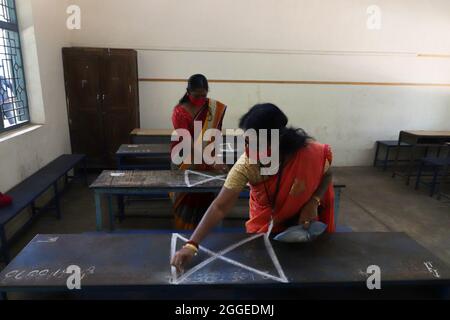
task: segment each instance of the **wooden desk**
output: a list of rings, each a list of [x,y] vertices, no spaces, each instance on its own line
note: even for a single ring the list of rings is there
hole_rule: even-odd
[[[169,170],[171,162],[170,157],[170,144],[122,144],[116,152],[117,166],[119,170],[134,169]],[[125,162],[130,159],[138,160],[134,162]]]
[[[416,160],[416,155],[419,148],[430,147],[441,147],[446,145],[446,143],[450,142],[450,131],[419,131],[410,130],[406,131],[401,131],[399,135],[398,144],[396,151],[394,166],[394,171],[392,176],[395,177],[396,175],[405,176],[407,186],[410,182],[410,179],[413,174],[414,161]],[[409,163],[404,174],[398,171],[399,153],[401,143],[406,143],[411,145],[411,148],[408,148],[408,152],[410,152],[410,156]]]
[[[130,134],[132,144],[171,144],[171,136],[174,130],[172,129],[149,129],[137,128],[132,130]],[[227,136],[226,129],[222,129],[222,133]],[[236,137],[236,135],[232,135],[230,136]]]
[[[170,144],[171,140],[171,135],[174,129],[147,129],[135,128],[130,134],[131,138],[131,142],[134,144]]]
[[[121,292],[124,299],[129,298],[128,291],[146,292],[148,298],[162,298],[175,299],[190,292],[189,296],[197,299],[214,297],[219,299],[231,294],[242,298],[240,292],[251,293],[256,297],[266,296],[274,298],[284,296],[295,298],[308,293],[311,288],[321,288],[323,295],[338,287],[344,292],[356,289],[356,295],[374,295],[378,298],[392,287],[401,288],[408,292],[422,285],[443,288],[450,286],[450,270],[448,265],[403,233],[345,233],[325,234],[309,244],[288,244],[266,239],[262,236],[237,233],[214,233],[209,235],[202,244],[199,255],[195,257],[182,276],[174,273],[170,265],[170,256],[184,244],[189,235],[169,232],[156,234],[149,233],[133,234],[71,234],[37,235],[0,274],[0,292],[24,292],[28,291],[44,293],[56,291],[68,294],[66,268],[71,265],[78,265],[82,271],[81,290],[72,290],[71,294],[87,294],[91,292],[101,292],[105,297],[113,292]],[[366,284],[368,275],[367,270],[370,265],[378,265],[381,272],[381,290],[368,290]],[[215,258],[212,253],[219,253],[219,257]]]
[[[169,144],[122,144],[116,152],[117,166],[119,170],[134,169],[170,170],[171,164],[171,149]],[[220,145],[219,148],[220,155],[225,163],[229,157],[232,162],[230,165],[234,164],[243,153],[245,149],[236,148],[234,149],[231,144],[226,143]],[[124,160],[129,159],[138,159],[142,161],[136,163],[128,163]]]
[[[144,171],[113,171],[105,170],[100,175],[90,186],[95,192],[96,212],[96,223],[98,231],[102,230],[102,213],[101,200],[103,195],[106,196],[108,204],[108,214],[110,226],[110,230],[114,230],[114,218],[112,200],[113,195],[123,196],[128,195],[148,195],[157,194],[163,192],[181,192],[200,193],[204,192],[209,193],[218,193],[222,187],[227,174],[211,172],[196,172],[188,170],[184,171],[178,170]],[[346,185],[335,183],[335,206],[336,222],[339,211],[340,195],[341,190]]]

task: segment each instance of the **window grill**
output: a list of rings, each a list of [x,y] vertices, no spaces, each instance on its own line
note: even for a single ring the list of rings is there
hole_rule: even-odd
[[[16,14],[16,9],[14,0],[0,0],[0,113],[1,117],[0,126],[0,131],[8,130],[29,122],[29,115],[28,104],[22,58],[19,32]]]

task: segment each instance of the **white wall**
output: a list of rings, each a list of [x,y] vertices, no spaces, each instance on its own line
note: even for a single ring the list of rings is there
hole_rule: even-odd
[[[72,45],[134,48],[139,50],[139,78],[185,78],[194,73],[201,72],[211,79],[302,80],[310,81],[416,83],[450,83],[450,58],[430,58],[416,57],[420,53],[450,53],[450,0],[263,0],[130,0],[125,4],[119,0],[75,0],[82,10],[82,29],[69,33]],[[395,139],[400,129],[450,129],[450,87],[263,84],[212,83],[211,96],[229,105],[225,121],[225,127],[235,127],[240,115],[254,103],[268,101],[276,103],[287,112],[293,125],[303,127],[318,139],[334,146],[336,165],[353,165],[370,164],[375,139]],[[162,128],[170,127],[170,115],[172,108],[184,91],[185,84],[173,82],[140,82],[141,127]],[[377,4],[382,9],[382,29],[378,31],[367,30],[367,6]]]
[[[70,143],[68,131],[61,52],[61,48],[68,44],[68,35],[65,26],[65,1],[59,0],[16,0],[20,26],[30,110],[32,122],[42,124],[39,128],[0,142],[0,191],[6,191],[58,156],[64,153],[70,153]]]
[[[417,58],[418,53],[450,54],[450,2],[446,0],[263,0],[130,0],[125,3],[120,0],[17,0],[19,12],[32,120],[44,125],[38,129],[0,143],[0,190],[7,190],[62,153],[70,152],[62,68],[61,47],[68,45],[133,48],[139,52],[139,77],[144,78],[186,78],[193,73],[202,72],[212,79],[246,79],[381,82],[450,83],[450,58]],[[255,102],[269,101],[279,104],[288,114],[293,125],[302,126],[318,139],[334,146],[336,165],[351,165],[370,164],[374,140],[395,138],[401,129],[450,129],[450,88],[443,87],[397,86],[307,85],[212,83],[210,95],[230,105],[224,126],[235,127],[239,116]],[[171,109],[184,91],[184,83],[162,82],[140,82],[141,126],[151,128],[169,128]],[[69,31],[65,28],[66,6],[73,3],[80,5],[82,16],[81,30]],[[382,31],[369,31],[366,27],[366,7],[376,3],[382,10]]]

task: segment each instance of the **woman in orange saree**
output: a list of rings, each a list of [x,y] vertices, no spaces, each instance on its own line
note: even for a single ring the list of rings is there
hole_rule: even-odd
[[[173,111],[172,118],[173,125],[175,130],[180,129],[188,130],[192,139],[194,138],[194,122],[197,121],[201,122],[202,130],[202,134],[208,129],[216,129],[221,130],[223,118],[226,110],[226,106],[220,102],[207,97],[209,87],[205,76],[199,74],[189,77],[187,91]],[[174,207],[175,229],[193,229],[199,222],[216,195],[209,193],[172,193],[171,197],[174,203]],[[179,170],[199,170],[206,171],[214,168],[205,164],[194,164],[186,159],[182,164],[172,167]],[[180,142],[172,142],[172,150],[176,145]],[[203,139],[201,134],[198,139]],[[191,153],[186,156],[190,157]]]
[[[232,208],[239,196],[240,191],[249,183],[250,186],[249,219],[246,224],[246,230],[250,233],[279,233],[294,225],[302,225],[306,230],[312,222],[318,220],[327,225],[327,232],[335,232],[334,213],[334,196],[332,182],[332,174],[330,168],[332,157],[331,148],[327,145],[318,143],[308,136],[303,130],[286,127],[288,120],[286,116],[279,108],[272,104],[261,104],[253,107],[241,118],[240,125],[241,129],[247,130],[274,129],[279,130],[279,143],[269,142],[267,150],[251,150],[247,140],[246,145],[246,151],[232,168],[219,195],[212,203],[198,226],[185,246],[176,253],[171,262],[178,270],[182,271],[187,262],[197,253],[199,244],[207,235],[226,215]],[[278,168],[274,175],[263,175],[261,170],[264,157],[273,152],[278,152],[280,161]]]

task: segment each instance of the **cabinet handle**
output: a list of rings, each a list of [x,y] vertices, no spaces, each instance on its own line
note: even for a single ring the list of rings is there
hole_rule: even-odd
[[[105,94],[103,94],[102,97],[102,101],[106,100],[105,99]]]

